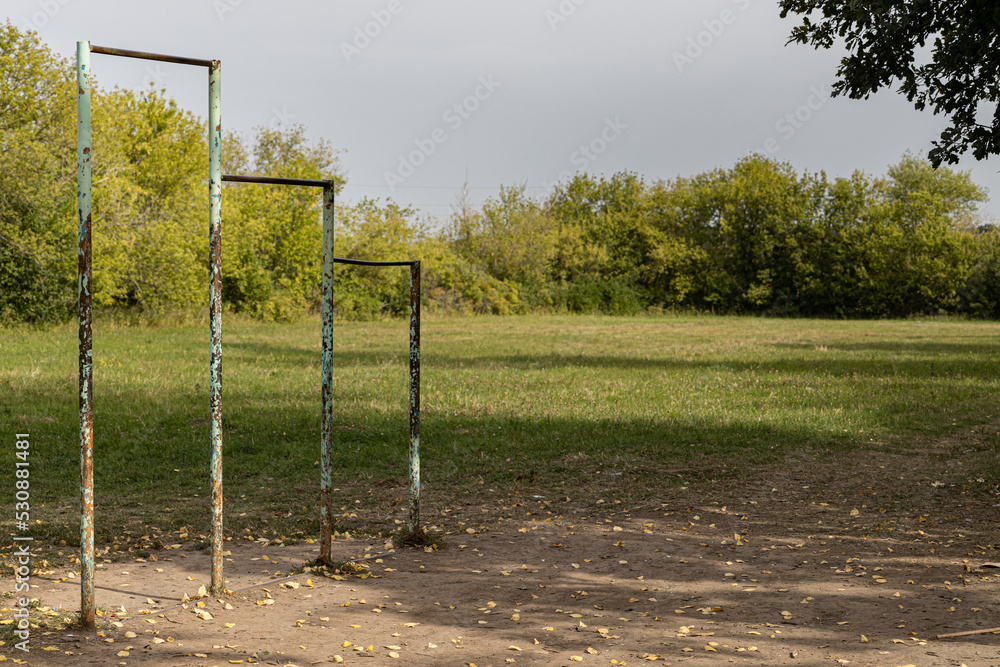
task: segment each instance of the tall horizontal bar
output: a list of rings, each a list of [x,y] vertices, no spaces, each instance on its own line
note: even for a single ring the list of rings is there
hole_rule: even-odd
[[[206,67],[211,69],[216,61],[210,60],[189,58],[122,49],[97,46],[91,45],[91,52],[101,54],[165,62]]]
[[[419,261],[409,261],[405,260],[395,261],[375,261],[341,258],[336,257],[332,260],[336,263],[351,265],[366,266],[412,266],[419,263]]]
[[[222,182],[243,183],[250,183],[280,185],[302,186],[311,187],[329,187],[334,181],[268,177],[264,176],[223,175]]]

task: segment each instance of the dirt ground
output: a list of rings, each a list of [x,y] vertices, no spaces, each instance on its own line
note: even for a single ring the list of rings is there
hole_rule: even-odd
[[[368,557],[363,573],[338,580],[309,572],[283,580],[291,570],[318,556],[318,545],[227,541],[226,577],[234,595],[179,604],[209,582],[209,555],[183,546],[124,562],[102,563],[97,580],[102,629],[96,637],[71,629],[34,629],[28,655],[0,645],[5,658],[33,665],[220,666],[232,664],[327,665],[638,665],[650,661],[703,665],[1000,666],[1000,633],[937,640],[936,635],[1000,626],[999,571],[983,566],[995,560],[997,489],[964,477],[962,441],[941,444],[918,470],[910,457],[874,452],[795,460],[734,482],[665,486],[664,497],[645,502],[522,496],[425,508],[425,516],[445,534],[442,548],[388,552],[382,539],[340,538],[333,543],[337,559]],[[31,590],[49,614],[79,610],[79,572],[65,567],[34,574]]]

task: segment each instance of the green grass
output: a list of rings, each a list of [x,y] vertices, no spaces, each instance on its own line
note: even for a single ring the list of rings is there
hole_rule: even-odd
[[[798,455],[857,449],[907,451],[996,418],[1000,361],[1000,324],[962,321],[855,322],[707,317],[549,317],[430,319],[423,324],[422,471],[426,500],[437,503],[514,491],[574,497],[628,487],[648,496],[661,484],[753,474],[754,467]],[[138,545],[141,536],[188,528],[192,540],[209,529],[207,327],[113,328],[95,325],[95,489],[98,542]],[[232,535],[275,533],[303,536],[318,535],[320,328],[316,319],[293,324],[227,323],[224,336],[224,414],[226,529]],[[381,507],[383,535],[398,530],[387,517],[405,519],[407,451],[407,325],[402,321],[336,324],[335,330],[335,482],[343,527],[365,524],[349,514]],[[14,433],[31,433],[31,487],[36,539],[78,545],[79,462],[75,326],[46,332],[0,331],[0,437],[10,453],[0,471],[0,488],[13,489]],[[984,440],[979,446],[992,452],[996,443]]]

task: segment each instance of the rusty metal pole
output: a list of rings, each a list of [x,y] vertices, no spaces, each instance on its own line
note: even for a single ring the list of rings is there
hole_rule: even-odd
[[[332,181],[323,190],[322,215],[323,245],[322,278],[322,356],[321,427],[321,538],[320,561],[328,566],[331,562],[333,508],[332,485],[332,416],[333,394],[333,363],[332,358],[333,334],[334,231],[334,185]]]
[[[410,408],[409,431],[410,440],[409,449],[409,484],[410,488],[409,501],[409,529],[411,534],[419,530],[420,524],[419,516],[420,500],[420,457],[419,453],[420,431],[420,292],[421,266],[419,260],[411,263],[410,288]]]
[[[80,40],[77,44],[77,167],[78,189],[78,314],[79,336],[79,417],[80,451],[81,545],[81,624],[86,631],[95,629],[96,606],[94,588],[95,563],[94,559],[93,446],[92,279],[92,220],[91,127],[90,42]]]
[[[212,517],[211,594],[215,596],[223,594],[225,590],[223,575],[223,513],[221,385],[222,381],[221,280],[221,203],[222,181],[221,156],[221,61],[213,60],[209,69],[209,116],[208,121],[209,167],[210,304],[210,363],[211,455]]]

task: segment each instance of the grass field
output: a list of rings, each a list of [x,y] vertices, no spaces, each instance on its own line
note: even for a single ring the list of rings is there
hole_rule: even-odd
[[[423,329],[422,466],[426,502],[438,504],[512,490],[543,495],[652,497],[665,485],[752,475],[791,456],[817,456],[847,450],[918,451],[928,442],[996,419],[1000,343],[998,323],[953,321],[856,322],[705,317],[508,317],[426,320]],[[186,529],[193,534],[208,531],[208,327],[111,329],[95,324],[95,479],[97,540],[101,544]],[[224,335],[224,456],[227,535],[318,535],[320,335],[318,319],[293,324],[227,323]],[[394,530],[393,519],[405,519],[407,330],[403,321],[335,325],[335,469],[341,529]],[[78,431],[75,327],[43,332],[16,330],[0,333],[0,421],[9,465],[0,466],[0,487],[13,490],[14,433],[30,433],[32,506],[36,540],[78,545]],[[980,467],[962,472],[996,484],[995,437],[978,442]]]

